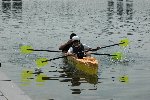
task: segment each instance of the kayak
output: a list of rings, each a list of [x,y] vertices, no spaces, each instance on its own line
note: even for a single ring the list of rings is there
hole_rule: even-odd
[[[91,75],[97,75],[98,71],[98,60],[96,58],[92,57],[83,57],[83,59],[78,59],[72,56],[67,56],[67,59],[68,63],[74,66],[79,70],[80,70],[85,73]]]

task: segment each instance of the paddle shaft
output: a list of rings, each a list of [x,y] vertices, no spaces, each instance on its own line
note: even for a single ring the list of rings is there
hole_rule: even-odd
[[[28,49],[26,50],[36,51],[40,51],[53,52],[61,52],[63,51],[50,50],[42,50],[32,49]],[[100,47],[100,49],[109,47],[114,46],[121,44],[124,44],[126,42],[123,42],[115,44],[102,47]],[[97,51],[99,49],[92,49],[94,50],[89,50],[92,51]]]
[[[61,51],[48,50],[36,50],[32,49],[28,49],[26,50],[37,51],[41,51],[54,52],[63,52]]]
[[[66,56],[62,56],[54,58],[48,60],[42,61],[42,63],[45,62],[55,60],[61,58],[68,57]]]
[[[117,55],[105,54],[93,53],[90,54],[98,55],[102,55],[113,56],[117,56]]]
[[[66,56],[62,56],[54,58],[48,60],[42,61],[42,63],[45,62],[55,60],[61,58],[68,57]],[[102,55],[113,56],[117,56],[117,55],[105,54],[93,53],[90,54],[98,55]],[[69,56],[69,55],[68,54],[68,56]],[[70,54],[70,56],[71,56],[71,55]]]
[[[45,62],[55,60],[61,58],[68,57],[66,56],[62,56],[54,58],[48,60],[42,61],[42,63]],[[113,56],[117,56],[117,55],[105,54],[93,53],[90,54],[98,55],[102,55]],[[68,54],[68,56],[69,56],[69,55]],[[71,56],[71,55],[70,54],[70,56]]]
[[[115,44],[102,47],[100,47],[100,49],[109,47],[114,46],[121,44],[124,44],[126,42],[123,42]]]

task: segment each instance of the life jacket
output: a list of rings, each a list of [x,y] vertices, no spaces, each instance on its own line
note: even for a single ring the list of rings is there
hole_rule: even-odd
[[[85,57],[84,51],[84,47],[81,43],[81,45],[77,47],[73,46],[72,45],[73,51],[73,53],[77,54],[77,56],[79,59],[83,59],[84,55]]]

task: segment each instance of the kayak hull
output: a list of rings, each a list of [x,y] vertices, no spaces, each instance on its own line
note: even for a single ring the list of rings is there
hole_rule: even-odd
[[[79,70],[87,74],[92,75],[97,75],[98,71],[98,60],[95,59],[97,58],[91,57],[85,57],[82,59],[78,59],[72,56],[68,56],[67,59],[68,63],[74,66]]]

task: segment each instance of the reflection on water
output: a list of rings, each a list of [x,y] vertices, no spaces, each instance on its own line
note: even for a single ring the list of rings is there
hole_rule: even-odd
[[[13,2],[12,5],[12,13],[13,17],[12,15],[13,19],[17,18],[15,19],[21,19],[22,17],[22,2]]]
[[[7,1],[5,0],[6,1],[3,0],[2,5],[2,11],[4,15],[2,16],[4,21],[5,20],[12,18],[12,19],[16,19],[20,20],[22,17],[22,1],[20,0]]]
[[[129,77],[126,75],[122,76],[120,76],[119,79],[120,82],[127,83],[129,82]]]
[[[3,16],[2,16],[5,21],[6,17],[7,19],[11,17],[11,2],[2,2],[2,12],[7,15]]]
[[[120,16],[117,18],[121,21],[125,20],[122,18],[127,17],[128,20],[132,20],[133,14],[133,0],[125,0],[127,1],[123,0],[118,0],[116,1],[112,0],[108,0],[108,10],[107,8],[108,12],[108,15],[107,13],[108,19],[112,19],[115,12],[115,8],[116,9],[118,10],[116,11],[118,16]]]
[[[127,0],[126,6],[126,10],[127,18],[126,20],[132,20],[133,18],[133,0]]]
[[[109,19],[113,19],[114,11],[114,1],[110,0],[109,2],[108,0],[108,9],[107,7],[108,13],[107,14],[109,21],[109,23],[111,23],[113,22]]]
[[[123,14],[124,16],[123,12],[124,14],[123,10],[124,12],[123,0],[117,0],[117,15],[121,16],[119,18],[120,21],[123,21]]]
[[[133,14],[133,0],[125,0],[127,1],[121,0],[117,0],[117,15],[121,16],[119,17],[120,21],[128,20],[132,20]],[[125,16],[126,19],[124,19]]]
[[[117,30],[124,27],[122,26],[124,25],[117,26],[118,23],[125,23],[123,24],[127,23],[133,19],[133,0],[116,0],[118,1],[114,0],[108,0],[107,6],[108,5],[107,11],[108,25],[108,32],[109,34],[113,34],[114,32],[112,31]]]
[[[23,71],[21,73],[21,86],[28,86],[32,84],[30,83],[34,80],[35,81],[37,86],[44,86],[44,83],[47,81],[52,81],[56,80],[60,82],[64,82],[71,83],[71,85],[67,85],[72,89],[69,90],[72,90],[72,94],[80,94],[82,90],[86,90],[84,89],[79,89],[79,87],[81,84],[90,83],[88,84],[93,84],[93,89],[88,89],[91,90],[97,90],[96,85],[96,84],[100,83],[98,81],[98,77],[97,75],[93,75],[93,76],[85,74],[82,72],[76,69],[75,67],[68,65],[67,66],[65,65],[66,66],[59,68],[61,69],[58,69],[62,71],[55,70],[57,71],[48,71],[47,75],[45,74],[47,73],[45,73],[40,70],[39,72],[31,69],[26,69],[28,70],[23,69]],[[56,73],[59,73],[59,75],[56,75]],[[54,75],[49,75],[49,74],[53,74]]]
[[[33,76],[33,71],[31,70],[27,70],[23,69],[21,73],[21,83],[22,81],[21,86],[26,86],[30,85],[31,81],[30,80]]]
[[[108,30],[107,30],[109,34],[110,34],[114,33],[109,30],[109,28],[110,30],[113,26],[113,22],[112,22],[114,18],[113,19],[114,13],[114,1],[110,0],[108,0],[108,5],[107,12],[108,10],[107,14],[108,22],[108,27],[107,25],[108,29]]]

